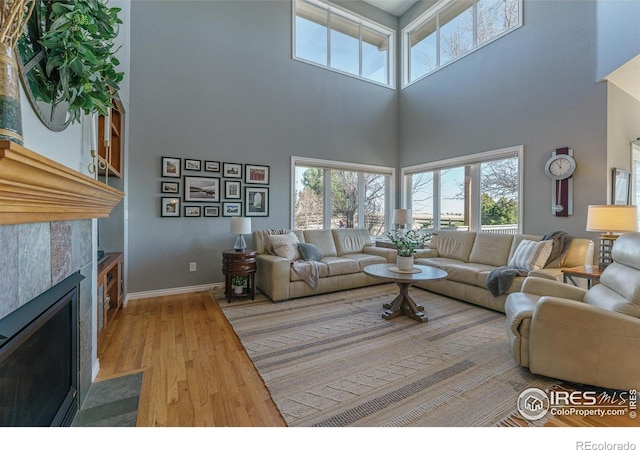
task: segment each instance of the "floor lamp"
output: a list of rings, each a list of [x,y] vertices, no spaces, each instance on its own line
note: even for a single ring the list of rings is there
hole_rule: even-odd
[[[586,231],[590,231],[603,232],[600,236],[600,244],[599,267],[602,270],[612,262],[611,251],[615,241],[621,233],[637,231],[638,227],[637,206],[633,205],[589,205],[588,208]]]

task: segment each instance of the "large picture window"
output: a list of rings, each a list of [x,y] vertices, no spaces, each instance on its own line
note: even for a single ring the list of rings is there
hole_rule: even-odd
[[[522,0],[441,0],[402,30],[403,87],[411,84],[438,69],[460,58],[474,50],[519,27],[522,23]]]
[[[298,60],[322,66],[335,71],[390,87],[394,86],[393,68],[395,67],[394,46],[394,31],[330,4],[313,0],[293,0],[294,12],[293,57]]]
[[[521,233],[522,147],[514,147],[470,156],[405,168],[401,171],[404,181],[404,205],[412,210],[413,217],[412,228],[429,231],[442,230],[467,230],[508,234]]]
[[[294,157],[292,159],[293,229],[366,228],[372,237],[383,236],[389,228],[389,215],[395,172],[394,168]]]

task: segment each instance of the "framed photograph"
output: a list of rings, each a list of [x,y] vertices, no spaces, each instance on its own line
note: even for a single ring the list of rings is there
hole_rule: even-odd
[[[220,215],[220,207],[218,206],[204,206],[204,216],[207,217],[219,217]]]
[[[165,181],[161,182],[161,192],[163,193],[178,194],[179,192],[179,182],[170,182]]]
[[[242,164],[228,163],[224,162],[223,165],[223,177],[230,178],[242,178]]]
[[[208,172],[219,172],[220,170],[220,162],[218,161],[204,161],[204,170]]]
[[[234,180],[224,180],[224,185],[225,199],[228,200],[236,199],[239,200],[241,199],[241,182]]]
[[[265,217],[269,215],[269,188],[265,187],[261,187],[245,186],[245,217]]]
[[[269,180],[270,176],[269,175],[270,166],[253,165],[247,164],[245,166],[245,183],[250,184],[264,184],[268,185],[270,181]]]
[[[184,162],[184,168],[185,170],[196,171],[200,171],[201,169],[201,161],[199,160],[189,159],[185,159]]]
[[[177,178],[181,177],[181,158],[169,157],[162,157],[162,177],[173,177]]]
[[[201,207],[199,206],[185,206],[184,209],[184,216],[187,217],[200,217],[201,215]]]
[[[180,198],[176,197],[161,197],[161,217],[180,217]]]
[[[185,176],[184,179],[184,201],[212,202],[216,202],[220,201],[220,179],[213,177]]]
[[[613,183],[612,196],[613,194],[612,204],[617,205],[630,205],[631,181],[631,172],[627,170],[617,168],[613,168]]]
[[[223,202],[222,206],[223,210],[223,216],[227,217],[242,216],[242,202]]]

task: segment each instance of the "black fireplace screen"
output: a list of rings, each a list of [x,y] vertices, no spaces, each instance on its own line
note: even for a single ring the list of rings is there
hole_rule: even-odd
[[[78,284],[84,277],[77,273],[12,313],[0,320],[0,426],[59,426],[70,425],[77,409],[77,316]]]

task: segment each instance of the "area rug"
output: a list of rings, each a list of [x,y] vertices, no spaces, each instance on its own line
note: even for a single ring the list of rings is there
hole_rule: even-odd
[[[461,427],[504,426],[504,420],[515,415],[517,398],[527,387],[550,389],[556,381],[533,375],[526,369],[517,366],[510,352],[503,314],[416,288],[409,291],[416,302],[423,305],[429,322],[421,323],[403,316],[388,320],[381,318],[382,304],[396,297],[398,289],[393,283],[274,303],[264,296],[228,303],[220,291],[212,292],[245,348],[289,426],[314,427],[373,426],[377,427],[426,426],[440,427],[451,426]]]
[[[139,400],[142,383],[143,373],[140,372],[94,383],[90,387],[83,405],[72,423],[72,427],[136,427]]]

